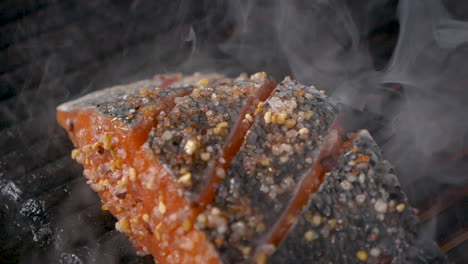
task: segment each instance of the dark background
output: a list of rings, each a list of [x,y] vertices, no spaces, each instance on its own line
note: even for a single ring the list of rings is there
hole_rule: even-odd
[[[99,0],[91,1],[69,0],[2,0],[0,6],[0,263],[152,263],[151,257],[139,258],[123,235],[114,230],[114,217],[101,209],[98,197],[86,186],[81,167],[68,158],[72,145],[55,121],[55,108],[58,104],[97,89],[150,77],[157,73],[205,71],[215,71],[234,76],[242,72],[269,71],[278,81],[287,74],[332,93],[341,82],[366,74],[356,92],[364,97],[378,90],[376,97],[386,99],[378,101],[378,109],[367,112],[376,120],[371,124],[376,138],[383,147],[392,138],[387,127],[394,113],[394,105],[405,92],[405,86],[392,83],[378,84],[370,81],[368,76],[386,69],[397,44],[401,24],[397,14],[398,1],[386,0],[332,1],[317,8],[295,0],[293,6],[285,6],[285,1],[155,1]],[[467,228],[466,177],[457,181],[440,180],[448,170],[465,175],[467,163],[466,151],[450,150],[438,154],[445,163],[437,169],[417,172],[425,177],[406,176],[414,173],[390,151],[389,158],[396,166],[402,184],[414,205],[422,209],[437,205],[449,207],[436,217],[428,217],[423,230],[428,232],[427,238],[443,241]],[[444,1],[447,8],[455,18],[462,20],[468,18],[467,5],[459,1]],[[467,258],[467,241],[448,252],[450,258],[461,263]],[[314,15],[303,17],[302,9]],[[354,28],[346,29],[352,21]],[[315,60],[325,66],[317,67]],[[429,171],[437,175],[427,176]]]

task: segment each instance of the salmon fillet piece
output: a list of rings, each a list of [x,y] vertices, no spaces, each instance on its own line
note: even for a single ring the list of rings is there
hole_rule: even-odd
[[[258,74],[251,77],[241,76],[236,81],[217,74],[207,75],[196,74],[186,77],[179,75],[163,75],[133,84],[115,87],[96,92],[58,107],[57,117],[59,122],[68,132],[77,149],[72,152],[72,157],[82,164],[89,184],[101,197],[104,209],[109,210],[118,220],[116,228],[127,235],[140,254],[152,254],[159,263],[220,263],[218,256],[204,234],[192,226],[197,210],[185,196],[183,190],[186,184],[176,179],[177,171],[159,162],[152,149],[146,143],[151,130],[156,128],[166,114],[170,117],[181,109],[185,100],[216,91],[226,89],[234,94],[224,94],[231,102],[243,97],[231,114],[253,114],[258,103],[266,98],[276,84],[265,74]],[[232,117],[230,127],[223,128],[223,132],[213,146],[216,151],[229,153],[240,147],[242,136],[249,129],[249,124],[236,124]],[[227,155],[219,155],[228,160]],[[229,87],[238,87],[238,89],[229,89]],[[222,144],[228,139],[229,143]],[[157,130],[150,134],[157,134]]]
[[[269,98],[263,105],[257,115],[242,147],[234,159],[227,173],[228,177],[221,183],[214,201],[198,218],[197,225],[201,230],[205,230],[213,244],[216,245],[226,263],[237,263],[251,258],[262,239],[275,225],[293,197],[294,191],[303,177],[313,166],[319,156],[320,148],[328,133],[336,114],[335,108],[326,101],[324,96],[317,90],[288,80],[279,84]],[[319,178],[314,178],[314,184],[316,189],[321,183]],[[218,218],[215,222],[212,218]]]
[[[418,219],[401,188],[390,164],[382,158],[382,152],[366,130],[357,133],[351,145],[345,148],[345,152],[338,158],[336,166],[327,174],[321,187],[313,196],[297,217],[295,224],[271,257],[269,263],[365,263],[446,263],[435,243],[431,241],[425,241],[417,237],[418,227]]]
[[[420,241],[417,235],[419,223],[390,166],[367,131],[347,131],[342,123],[344,117],[322,92],[287,78],[277,85],[266,73],[258,73],[251,76],[242,75],[234,80],[218,74],[159,75],[152,79],[99,91],[58,107],[58,121],[68,132],[77,149],[72,152],[72,157],[82,164],[89,184],[101,197],[103,208],[110,211],[118,220],[116,228],[127,235],[140,254],[152,254],[157,263],[398,263],[445,263],[445,259],[431,240]]]

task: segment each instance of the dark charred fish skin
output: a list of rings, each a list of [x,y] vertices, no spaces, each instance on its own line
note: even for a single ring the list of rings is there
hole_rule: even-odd
[[[243,145],[233,161],[225,179],[219,187],[215,201],[198,219],[198,227],[206,232],[211,240],[217,247],[225,263],[233,263],[246,262],[254,251],[259,241],[272,227],[277,221],[294,195],[294,191],[304,174],[308,172],[317,159],[319,147],[335,117],[335,108],[327,102],[326,97],[314,88],[308,87],[287,79],[279,84],[270,97],[260,109],[256,117]]]
[[[129,125],[134,123],[138,114],[143,106],[156,105],[164,98],[183,90],[188,90],[190,85],[184,86],[180,85],[170,89],[164,89],[173,83],[181,80],[182,75],[178,74],[170,75],[157,75],[150,79],[144,80],[130,84],[114,86],[106,89],[93,92],[75,100],[59,105],[58,110],[67,112],[78,109],[94,108],[104,114],[123,121]]]
[[[204,190],[213,170],[218,177],[224,178],[226,173],[223,168],[217,167],[217,163],[226,163],[228,158],[223,156],[224,149],[234,135],[232,135],[238,122],[243,119],[243,111],[264,85],[270,79],[266,76],[259,78],[242,75],[236,79],[225,79],[212,83],[200,81],[198,88],[194,89],[191,94],[184,97],[177,98],[175,107],[168,113],[162,113],[158,118],[158,124],[150,135],[149,144],[161,163],[169,167],[179,182],[184,186],[187,197],[193,200]]]
[[[64,111],[71,111],[76,109],[93,108],[102,113],[124,122],[128,125],[134,125],[139,119],[139,115],[147,107],[161,107],[160,104],[164,103],[164,99],[179,94],[183,94],[191,91],[198,82],[202,79],[213,81],[227,78],[219,74],[206,74],[196,73],[185,77],[181,74],[176,74],[156,75],[152,78],[125,85],[120,85],[97,91],[61,105],[58,109]]]
[[[436,244],[432,241],[418,240],[419,221],[401,188],[390,164],[384,159],[378,146],[366,131],[361,131],[358,138],[339,160],[335,169],[331,171],[318,191],[312,196],[308,206],[304,209],[293,227],[268,262],[273,264],[296,263],[376,263],[380,264],[393,263],[446,263],[446,259],[441,254]]]

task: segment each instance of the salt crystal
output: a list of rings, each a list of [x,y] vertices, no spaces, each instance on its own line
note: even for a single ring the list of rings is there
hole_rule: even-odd
[[[174,100],[175,104],[180,104],[184,101],[183,97],[176,97]]]
[[[297,136],[298,134],[298,132],[296,130],[292,129],[290,131],[289,129],[286,133],[286,136],[289,138],[293,138]]]
[[[273,111],[278,111],[276,110],[280,109],[284,107],[284,104],[281,99],[275,96],[276,97],[271,97],[268,101],[268,103],[271,107]]]
[[[283,152],[290,153],[294,150],[293,149],[291,145],[287,144],[283,144],[285,143],[281,144],[281,148]]]
[[[370,251],[370,255],[374,257],[378,257],[381,253],[381,250],[377,248],[372,248]]]
[[[362,185],[365,181],[365,174],[363,173],[362,172],[359,176],[359,181]]]
[[[165,131],[164,132],[161,137],[162,140],[167,141],[171,139],[173,135],[173,133],[167,130]]]
[[[346,175],[346,179],[350,182],[354,182],[356,180],[356,176],[355,175],[351,173],[347,173]]]
[[[360,204],[364,202],[366,198],[366,196],[364,194],[360,194],[356,196],[356,202]]]
[[[387,211],[387,203],[385,203],[382,199],[378,199],[374,205],[374,208],[377,212],[384,213]]]
[[[344,190],[350,190],[352,187],[351,183],[349,181],[345,180],[341,182],[340,185]]]

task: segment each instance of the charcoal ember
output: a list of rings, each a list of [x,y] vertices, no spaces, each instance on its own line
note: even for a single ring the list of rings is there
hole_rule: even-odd
[[[22,206],[20,210],[20,213],[24,216],[30,219],[34,222],[39,222],[43,221],[46,217],[46,214],[45,205],[44,201],[33,199],[28,199]]]
[[[419,221],[400,186],[389,163],[383,159],[379,148],[367,132],[359,132],[359,137],[340,158],[338,164],[327,176],[319,191],[313,194],[308,206],[304,209],[287,236],[270,259],[269,263],[422,263],[445,263],[446,259],[441,254],[438,248],[432,241],[422,240],[418,237]]]
[[[7,199],[13,201],[19,201],[21,197],[23,192],[21,190],[14,182],[10,181],[5,181],[7,182],[1,181],[0,182],[0,193],[2,197],[5,197],[2,199]]]
[[[71,253],[70,253],[65,252],[61,254],[59,261],[60,264],[83,264],[84,262],[83,260],[76,255]]]
[[[19,189],[13,182],[1,180],[0,183],[0,197],[2,204],[0,207],[0,231],[0,239],[2,242],[0,249],[0,255],[1,257],[13,259],[21,254],[20,246],[31,243],[32,239],[32,233],[29,227],[28,221],[19,212],[22,196],[24,195],[21,189]],[[0,256],[0,262],[2,259]]]
[[[39,243],[39,246],[42,247],[49,245],[52,237],[53,235],[53,228],[51,223],[49,222],[42,224],[39,228],[35,228],[34,226],[31,227],[33,234],[33,241]]]
[[[57,212],[59,203],[65,199],[68,195],[69,189],[68,185],[62,185],[60,187],[47,192],[37,197],[28,199],[30,196],[29,189],[25,188],[28,192],[25,191],[19,200],[11,202],[6,197],[2,198],[4,202],[4,206],[1,211],[10,216],[9,220],[4,222],[8,224],[2,225],[2,235],[1,239],[9,242],[3,244],[3,248],[7,250],[7,254],[15,254],[24,255],[29,250],[34,249],[37,251],[44,250],[52,244],[57,243],[56,231],[54,227],[57,221]],[[14,248],[16,243],[22,244],[21,247],[24,252],[15,252],[10,249]],[[26,255],[33,260],[24,260],[24,263],[28,263],[35,259],[33,255]],[[83,198],[83,193],[79,193],[79,199],[80,203],[84,202]],[[25,186],[24,181],[21,186]]]
[[[46,210],[46,206],[44,201],[36,199],[29,199],[21,205],[20,214],[26,218],[29,221],[31,230],[33,234],[33,240],[40,243],[42,245],[47,245],[50,239],[53,232],[51,226],[50,218]]]
[[[207,232],[209,237],[217,247],[225,263],[235,263],[246,261],[252,254],[264,235],[271,230],[294,196],[294,191],[301,180],[309,171],[319,156],[319,148],[335,117],[335,108],[326,101],[325,96],[313,87],[308,87],[287,79],[280,83],[259,111],[248,134],[244,143],[234,159],[225,179],[220,185],[215,200],[199,218],[198,227]]]

